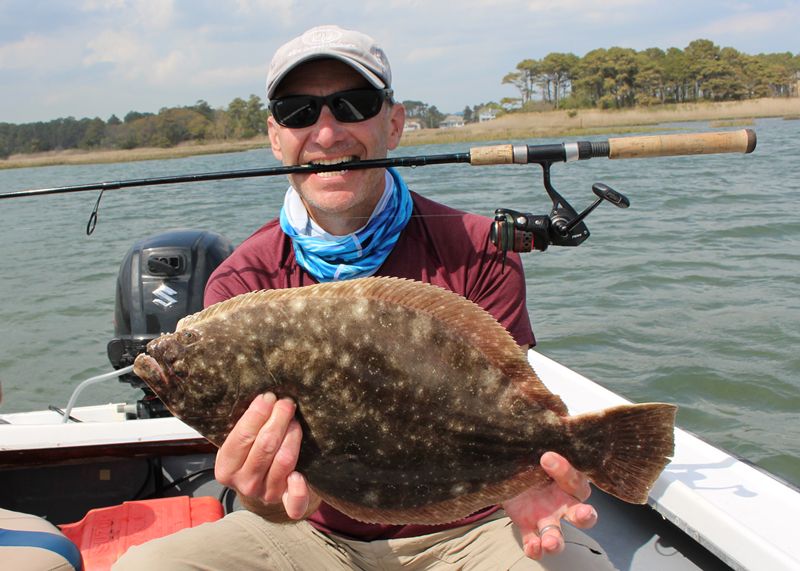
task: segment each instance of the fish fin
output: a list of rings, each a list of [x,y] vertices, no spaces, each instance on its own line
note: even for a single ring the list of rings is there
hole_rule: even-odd
[[[401,278],[387,277],[368,277],[349,280],[316,284],[300,288],[261,291],[246,293],[211,306],[198,313],[185,317],[179,321],[176,330],[195,326],[203,321],[246,306],[274,302],[287,302],[291,300],[307,298],[356,299],[371,299],[396,304],[423,312],[447,324],[460,333],[471,344],[475,347],[525,394],[563,417],[568,414],[567,408],[558,396],[552,394],[540,380],[530,365],[525,354],[504,327],[485,310],[473,302],[453,292],[431,284]]]
[[[650,403],[619,406],[566,418],[570,434],[573,438],[574,446],[571,454],[564,454],[574,467],[584,473],[590,481],[602,490],[630,503],[645,504],[652,488],[674,453],[674,421],[677,407],[671,404]]]
[[[439,525],[461,520],[485,508],[500,504],[517,496],[526,490],[535,487],[540,487],[553,480],[537,465],[508,480],[474,493],[441,502],[404,510],[395,510],[367,507],[338,499],[318,490],[309,484],[309,486],[322,500],[341,512],[352,518],[365,523],[377,523],[393,525]]]
[[[265,303],[274,300],[286,297],[288,292],[301,291],[306,288],[298,288],[296,289],[274,290],[262,290],[246,293],[229,299],[210,306],[199,312],[187,316],[178,321],[175,331],[194,326],[204,321],[248,305],[255,303]]]

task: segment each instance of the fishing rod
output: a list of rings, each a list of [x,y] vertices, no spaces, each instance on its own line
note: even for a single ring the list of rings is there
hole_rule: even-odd
[[[504,251],[531,251],[516,249],[524,247],[521,242],[529,239],[521,234],[535,233],[532,248],[546,250],[547,244],[576,245],[589,237],[581,220],[603,200],[622,206],[626,199],[608,187],[601,192],[595,191],[599,201],[579,216],[551,186],[549,172],[550,164],[557,162],[570,162],[595,158],[622,159],[724,153],[751,153],[756,147],[756,133],[748,128],[739,131],[653,136],[641,136],[614,138],[604,141],[591,141],[538,145],[503,145],[471,148],[469,152],[461,153],[366,160],[332,165],[313,164],[182,175],[49,188],[0,193],[1,199],[101,190],[87,226],[87,234],[91,234],[95,227],[100,199],[105,191],[126,188],[218,180],[339,171],[394,167],[413,167],[457,163],[468,163],[474,166],[535,163],[543,166],[545,187],[555,205],[548,223],[536,217],[522,221],[525,216],[510,210],[503,210],[504,218],[492,227],[492,241]],[[568,237],[573,234],[580,235],[585,230],[585,236],[578,243]],[[547,233],[545,244],[539,232],[543,227]]]

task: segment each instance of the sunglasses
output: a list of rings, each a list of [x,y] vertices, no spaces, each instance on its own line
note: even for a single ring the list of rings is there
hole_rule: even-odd
[[[289,128],[302,128],[314,125],[319,118],[323,105],[327,105],[336,120],[345,123],[355,123],[370,119],[378,114],[387,98],[391,101],[393,94],[393,89],[381,89],[361,88],[334,93],[326,96],[299,95],[283,97],[269,102],[269,108],[273,116],[279,125]]]

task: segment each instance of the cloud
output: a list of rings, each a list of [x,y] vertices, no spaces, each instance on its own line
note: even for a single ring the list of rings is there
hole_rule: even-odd
[[[600,4],[594,0],[561,0],[554,2],[547,0],[533,0],[525,3],[530,11],[545,12],[589,13],[598,11],[601,7],[603,12],[623,8],[639,7],[645,4],[656,4],[651,0],[605,0]]]
[[[741,52],[753,55],[760,53],[779,53],[790,51],[797,53],[797,41],[787,39],[796,37],[796,30],[800,27],[800,6],[787,4],[785,8],[774,10],[758,10],[748,6],[744,10],[738,9],[721,17],[709,17],[703,25],[683,30],[677,35],[684,41],[678,46],[685,46],[691,41],[699,38],[708,39],[721,46],[730,46]]]
[[[129,27],[139,26],[149,29],[161,29],[168,28],[174,25],[177,15],[173,0],[85,0],[81,6],[83,11],[90,14],[107,14],[122,25]]]
[[[22,41],[10,43],[0,46],[0,68],[9,69],[23,68],[33,66],[37,67],[49,50],[45,43],[45,39],[41,37],[26,36]]]
[[[111,64],[113,73],[127,80],[139,80],[143,79],[152,85],[163,85],[175,82],[192,68],[191,58],[182,49],[173,49],[169,44],[161,45],[157,41],[131,30],[105,29],[85,44],[89,53],[82,60],[83,65],[88,68],[101,64]]]
[[[0,45],[0,69],[23,69],[37,73],[62,70],[71,66],[76,57],[80,57],[81,44],[68,37],[56,36],[45,36],[29,34],[19,41]]]
[[[123,31],[112,29],[108,29],[101,32],[93,39],[86,43],[90,53],[83,60],[83,65],[87,67],[102,63],[112,64],[114,72],[128,79],[134,79],[144,76],[152,76],[154,68],[160,63],[154,47],[147,41],[134,32],[127,30]]]
[[[204,86],[214,86],[222,84],[243,84],[252,81],[256,84],[260,83],[263,91],[265,90],[265,83],[269,67],[269,62],[258,66],[238,66],[234,67],[228,66],[205,70],[193,76],[191,81],[193,85]]]
[[[237,7],[236,12],[248,16],[258,16],[265,15],[272,19],[278,17],[285,27],[293,25],[293,17],[292,6],[295,0],[234,0]]]
[[[800,21],[800,15],[797,10],[784,9],[767,12],[750,12],[731,15],[716,21],[697,30],[712,35],[746,34],[752,32],[761,34],[781,30],[790,27],[796,29]]]
[[[110,11],[124,8],[126,0],[85,0],[81,5],[81,9],[88,12],[93,11]]]
[[[425,62],[435,60],[440,60],[449,53],[451,53],[455,48],[448,46],[434,46],[432,47],[421,47],[412,49],[404,56],[404,61],[408,63],[414,63]]]

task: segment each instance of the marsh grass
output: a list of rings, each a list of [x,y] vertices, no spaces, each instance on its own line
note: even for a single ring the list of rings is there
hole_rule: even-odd
[[[139,148],[128,150],[99,150],[93,151],[77,150],[53,151],[31,154],[21,154],[13,155],[5,160],[0,160],[0,169],[22,168],[40,166],[95,164],[142,161],[177,158],[209,154],[220,154],[247,151],[252,149],[269,147],[269,141],[266,136],[246,140],[226,143],[192,144],[184,144],[169,148]]]
[[[746,126],[755,126],[755,121],[751,119],[742,119],[744,120],[724,121],[713,121],[709,123],[709,128],[737,127]]]
[[[432,129],[403,133],[402,146],[536,138],[561,137],[651,132],[667,130],[694,130],[691,126],[676,127],[675,123],[696,122],[709,122],[711,127],[730,127],[753,124],[753,119],[769,117],[800,118],[800,98],[780,98],[718,103],[703,103],[672,105],[616,111],[589,109],[510,114],[485,123],[469,124],[462,128]],[[72,164],[88,164],[139,161],[185,157],[194,155],[238,152],[270,146],[267,136],[252,139],[219,144],[186,144],[171,148],[139,148],[130,150],[66,151],[13,155],[5,160],[0,160],[0,169]]]

